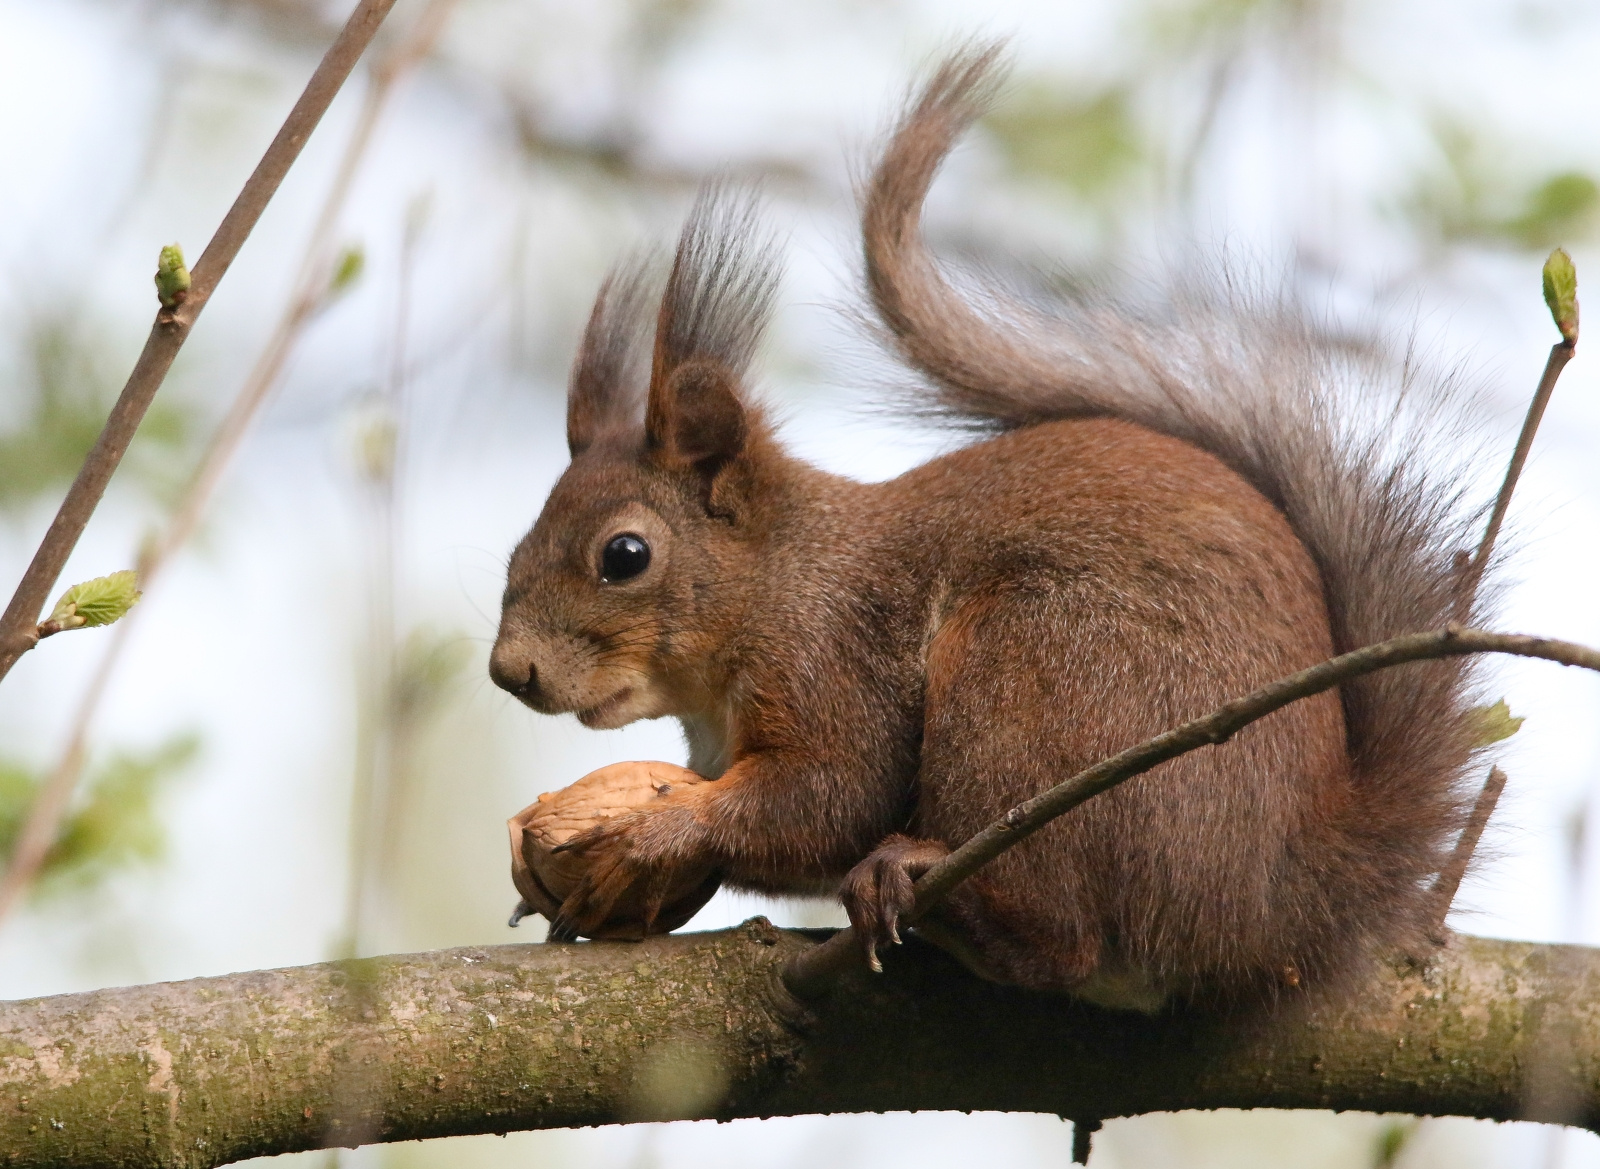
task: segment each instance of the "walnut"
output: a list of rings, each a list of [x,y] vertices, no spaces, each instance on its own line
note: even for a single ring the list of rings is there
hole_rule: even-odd
[[[552,850],[606,819],[644,808],[675,788],[709,781],[688,769],[656,760],[617,763],[591,772],[565,788],[546,793],[509,820],[513,881],[527,908],[551,919],[585,874],[593,858],[574,853],[556,853]],[[639,939],[647,933],[664,933],[683,925],[708,901],[720,885],[720,875],[713,872],[692,874],[670,891],[654,922],[645,930],[642,903],[626,893],[614,908],[612,917],[587,936],[611,939]]]

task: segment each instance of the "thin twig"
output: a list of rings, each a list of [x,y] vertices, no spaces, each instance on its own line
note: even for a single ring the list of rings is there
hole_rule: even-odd
[[[149,588],[148,563],[158,565],[191,537],[224,467],[228,464],[253,417],[274,386],[300,334],[324,303],[328,285],[332,235],[377,125],[398,80],[429,54],[457,0],[434,0],[413,25],[406,39],[374,65],[362,108],[310,237],[291,301],[267,345],[216,432],[163,539],[140,562],[141,587]]]
[[[1436,908],[1435,932],[1441,945],[1445,939],[1443,924],[1484,830],[1507,783],[1507,774],[1498,767],[1493,766],[1476,800],[1468,821],[1457,840],[1450,859],[1438,875],[1432,888],[1432,895]]]
[[[1474,591],[1487,565],[1538,427],[1562,370],[1574,354],[1576,343],[1564,340],[1552,346],[1542,375],[1531,403],[1483,538],[1474,558],[1470,580]]]
[[[1072,1150],[1072,1164],[1087,1166],[1092,1152],[1093,1135],[1103,1126],[1099,1119],[1073,1119]]]
[[[1562,370],[1575,352],[1576,336],[1554,343],[1531,402],[1480,544],[1462,579],[1458,615],[1465,621],[1490,561],[1504,519],[1537,430]],[[1482,833],[1495,808],[1507,782],[1505,773],[1494,767],[1475,801],[1468,826],[1458,839],[1450,861],[1435,883],[1436,915],[1432,931],[1439,938],[1446,936],[1445,921]]]
[[[284,364],[307,326],[326,302],[333,234],[381,114],[397,82],[431,50],[457,0],[434,0],[410,28],[408,36],[373,65],[363,105],[304,251],[293,294],[279,322],[221,422],[179,498],[172,520],[161,534],[141,551],[138,562],[139,583],[146,593],[171,558],[192,537],[217,484],[257,412],[279,380]],[[64,749],[31,803],[23,826],[0,881],[0,920],[4,920],[32,884],[53,845],[87,759],[87,741],[109,682],[130,640],[130,630],[144,609],[135,607],[120,622],[79,702]]]
[[[159,311],[143,350],[104,426],[0,620],[0,679],[37,641],[38,617],[148,408],[194,324],[302,148],[396,0],[361,0],[312,76],[308,84],[192,270],[190,287],[181,305]]]
[[[1480,653],[1501,653],[1544,659],[1600,672],[1600,650],[1553,639],[1496,633],[1454,626],[1442,631],[1404,635],[1341,655],[1289,676],[1098,763],[1010,810],[930,868],[914,885],[915,903],[906,920],[913,923],[987,862],[1097,794],[1173,758],[1202,747],[1221,744],[1245,726],[1293,702],[1381,669],[1414,662]],[[784,973],[785,984],[795,993],[806,997],[821,992],[837,973],[860,962],[859,944],[848,927],[791,963]]]
[[[349,874],[341,957],[361,957],[363,923],[375,894],[382,894],[382,857],[393,842],[399,814],[393,803],[405,786],[401,778],[408,728],[397,703],[398,662],[397,601],[399,586],[401,519],[399,489],[406,452],[407,348],[416,256],[426,204],[414,199],[407,213],[402,239],[389,372],[382,395],[382,412],[368,423],[362,470],[367,481],[371,544],[368,568],[369,600],[364,705],[350,806]]]

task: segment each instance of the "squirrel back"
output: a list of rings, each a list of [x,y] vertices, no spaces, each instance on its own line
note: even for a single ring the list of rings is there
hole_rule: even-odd
[[[573,374],[567,417],[572,463],[512,558],[491,676],[529,706],[603,728],[666,715],[683,721],[694,767],[717,782],[686,786],[584,837],[601,873],[561,907],[564,931],[594,932],[627,889],[672,887],[674,873],[718,871],[733,886],[785,894],[838,889],[864,939],[891,941],[916,874],[1009,807],[1101,758],[1281,675],[1360,644],[1473,616],[1454,558],[1471,544],[1455,484],[1428,467],[1426,431],[1383,418],[1446,409],[1449,388],[1417,381],[1392,394],[1378,370],[1309,328],[1292,310],[1189,295],[1159,314],[1083,302],[1047,314],[997,297],[974,303],[947,283],[920,236],[921,202],[945,154],[982,109],[998,75],[994,50],[967,50],[939,69],[892,136],[864,197],[867,286],[887,340],[929,383],[919,407],[992,434],[884,484],[827,475],[787,455],[746,388],[746,368],[775,295],[777,266],[746,205],[711,193],[697,203],[660,293],[647,266],[622,267],[601,291]],[[1439,911],[1427,889],[1463,820],[1462,780],[1472,752],[1466,661],[1454,659],[1393,669],[1283,709],[1213,750],[1190,753],[1089,802],[994,861],[918,926],[985,975],[1145,1007],[1170,993],[1227,998],[1306,977],[1326,984],[1386,949],[1421,946]]]

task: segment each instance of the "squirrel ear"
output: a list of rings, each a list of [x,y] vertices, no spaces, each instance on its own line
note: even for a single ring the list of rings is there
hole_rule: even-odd
[[[588,447],[600,433],[606,422],[605,402],[596,400],[598,396],[587,391],[588,387],[575,387],[569,391],[566,428],[567,442],[570,454],[575,457]]]
[[[733,375],[720,362],[691,359],[651,385],[646,414],[646,436],[649,447],[674,464],[695,466],[710,474],[739,454],[748,434],[747,410],[739,395]]]

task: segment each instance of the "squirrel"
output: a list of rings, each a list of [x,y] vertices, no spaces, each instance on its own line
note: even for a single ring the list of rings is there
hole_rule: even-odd
[[[730,886],[776,895],[840,895],[871,966],[897,935],[917,875],[1007,809],[1101,759],[1290,672],[1384,637],[1474,619],[1454,550],[1471,545],[1458,480],[1433,468],[1419,429],[1396,421],[1449,404],[1449,380],[1384,390],[1380,371],[1285,305],[1192,296],[1148,312],[1080,299],[1045,309],[954,287],[922,238],[922,202],[947,152],[992,101],[1004,73],[997,45],[955,51],[909,102],[862,194],[866,288],[881,335],[924,385],[912,407],[978,430],[977,439],[887,482],[863,483],[816,469],[785,452],[748,384],[748,366],[776,296],[778,262],[749,201],[702,191],[663,282],[638,260],[617,267],[601,288],[572,370],[566,418],[571,461],[511,559],[490,676],[529,707],[603,729],[667,715],[681,720],[693,770],[709,778],[596,827],[573,844],[595,861],[555,923],[565,938],[596,930],[624,890],[658,900],[674,874],[715,869]],[[1420,952],[1437,923],[1427,888],[1465,819],[1464,775],[1473,755],[1470,661],[1450,658],[1384,671],[1281,709],[1220,745],[1179,757],[1084,804],[980,870],[915,927],[988,979],[1134,1009],[1332,984],[1388,951]]]

